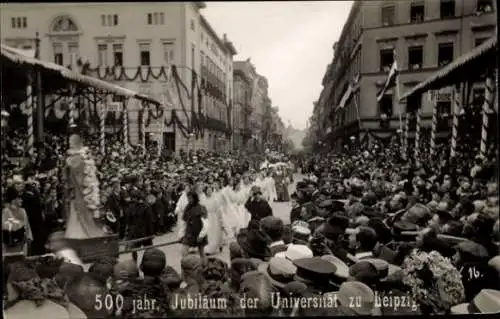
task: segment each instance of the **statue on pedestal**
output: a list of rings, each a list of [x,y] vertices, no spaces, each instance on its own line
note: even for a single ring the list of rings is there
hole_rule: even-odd
[[[100,201],[99,182],[97,178],[97,169],[89,148],[84,146],[79,134],[75,131],[70,134],[68,156],[66,159],[66,205],[67,225],[65,235],[66,238],[75,239],[82,239],[106,236],[109,232],[103,221],[103,217],[100,211]]]

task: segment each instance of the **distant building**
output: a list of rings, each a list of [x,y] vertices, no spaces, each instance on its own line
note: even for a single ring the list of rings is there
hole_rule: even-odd
[[[397,97],[395,89],[389,90],[379,103],[375,97],[383,85],[393,61],[393,52],[396,52],[401,94],[459,56],[469,51],[483,41],[495,34],[496,15],[493,11],[493,0],[425,0],[419,1],[399,0],[397,1],[355,1],[352,7],[339,39],[334,45],[334,57],[325,74],[323,81],[323,86],[314,118],[322,136],[338,147],[349,142],[351,136],[361,139],[368,133],[368,139],[383,138],[394,135],[399,127],[399,109],[394,107]],[[402,113],[411,112],[422,106],[424,127],[430,127],[432,108],[430,102],[426,97],[421,96],[402,102]],[[451,94],[444,88],[438,96],[439,126],[445,132],[449,124],[446,115],[451,113]],[[485,94],[479,82],[472,92],[471,99]],[[352,94],[345,94],[356,78],[358,83],[351,86]],[[410,131],[414,131],[415,117],[410,122]],[[331,134],[326,134],[329,127]]]
[[[210,118],[211,128],[205,130],[204,136],[197,139],[187,137],[178,126],[173,125],[161,127],[159,120],[154,120],[146,127],[147,141],[156,140],[162,133],[165,147],[175,151],[182,148],[227,149],[230,145],[230,135],[223,133],[231,127],[231,107],[233,96],[233,56],[237,53],[227,37],[220,38],[200,12],[205,6],[204,2],[136,2],[117,3],[2,3],[0,13],[1,41],[7,45],[25,49],[34,49],[36,32],[40,32],[40,59],[68,66],[75,56],[85,58],[94,70],[90,75],[114,82],[127,88],[147,94],[161,101],[166,97],[166,75],[160,71],[168,65],[175,64],[183,83],[191,90],[193,69],[199,83],[204,82],[206,88],[203,98],[203,113]],[[139,142],[138,104],[129,105],[130,123],[130,139],[134,144]],[[187,127],[186,113],[176,104],[177,112],[183,127]],[[189,111],[192,105],[187,105]]]
[[[240,137],[236,138],[241,140],[243,145],[246,145],[251,148],[262,148],[268,133],[266,130],[266,113],[269,118],[271,107],[271,102],[268,95],[268,83],[266,78],[258,74],[253,64],[248,60],[234,62],[235,82],[235,87],[238,86],[239,93],[238,104],[238,109],[240,113],[237,115],[243,122],[243,130],[240,130]],[[248,94],[245,99],[245,93]]]

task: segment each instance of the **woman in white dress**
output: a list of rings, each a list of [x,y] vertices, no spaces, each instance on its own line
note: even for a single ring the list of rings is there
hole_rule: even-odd
[[[213,192],[213,185],[206,185],[202,205],[207,209],[208,219],[208,230],[207,234],[208,238],[208,244],[205,248],[205,253],[210,255],[215,254],[221,252],[222,248],[222,229],[220,212],[216,196]]]
[[[269,194],[269,198],[268,202],[272,202],[277,200],[277,195],[275,182],[271,172],[267,172],[267,176],[265,178],[267,193]]]
[[[182,237],[184,232],[184,226],[185,228],[184,222],[182,218],[182,215],[188,204],[188,201],[187,194],[190,188],[190,185],[186,185],[184,190],[178,200],[174,211],[177,216],[177,221],[178,233],[179,237]]]
[[[223,202],[222,209],[221,213],[223,222],[223,226],[227,233],[228,238],[234,238],[239,230],[238,225],[238,210],[236,202],[236,194],[234,190],[235,184],[233,181],[221,190],[221,197]]]
[[[245,228],[247,227],[250,220],[251,216],[247,209],[245,208],[245,204],[248,198],[250,193],[251,186],[247,177],[245,177],[242,181],[240,185],[240,189],[237,194],[238,213],[239,217],[238,219],[239,221],[239,228]]]

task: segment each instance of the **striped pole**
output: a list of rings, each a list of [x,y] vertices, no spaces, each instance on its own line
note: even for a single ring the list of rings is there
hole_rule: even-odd
[[[453,113],[452,136],[451,145],[450,157],[455,157],[456,155],[457,141],[458,136],[459,118],[461,105],[460,96],[460,85],[456,85],[454,86],[453,95],[453,100],[454,104]]]
[[[437,131],[438,113],[438,107],[436,101],[436,96],[435,96],[433,91],[429,91],[429,99],[431,103],[432,109],[433,110],[432,117],[431,135],[430,142],[430,155],[431,159],[435,158],[436,152],[436,135]]]
[[[74,93],[75,89],[73,85],[70,86],[69,106],[69,122],[68,120],[69,127],[70,127],[74,126],[75,122],[75,112]]]
[[[479,154],[482,158],[486,158],[487,146],[488,141],[489,119],[489,114],[491,114],[493,107],[493,101],[494,97],[495,89],[492,77],[490,74],[486,79],[485,84],[485,99],[483,104],[482,125],[481,137],[480,146],[480,154]]]
[[[26,146],[26,151],[29,157],[34,156],[34,143],[35,139],[33,122],[34,118],[33,113],[33,102],[32,85],[33,79],[30,74],[28,77],[28,83],[26,87],[26,93],[27,97],[26,102],[26,106],[28,114],[27,115],[27,136],[28,138]]]
[[[409,126],[410,118],[411,114],[408,112],[406,112],[405,124],[404,137],[404,148],[405,158],[408,159],[409,147]]]
[[[128,111],[127,106],[128,102],[128,98],[126,98],[123,103],[123,144],[125,149],[128,149]]]
[[[100,127],[99,125],[100,133],[100,140],[99,138],[100,146],[100,151],[103,156],[105,153],[105,125],[106,109],[106,105],[103,103],[99,103],[100,109],[99,108],[100,120]]]
[[[420,106],[417,111],[416,114],[416,121],[415,140],[415,149],[414,151],[415,159],[417,163],[419,162],[420,154],[420,139],[422,116],[422,106]]]
[[[142,136],[141,137],[141,144],[143,148],[144,152],[146,152],[146,124],[145,126],[146,120],[146,109],[143,104],[142,106],[143,108],[143,114],[140,125],[141,125]]]

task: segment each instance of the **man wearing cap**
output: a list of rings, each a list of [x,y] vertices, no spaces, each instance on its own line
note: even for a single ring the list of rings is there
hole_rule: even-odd
[[[245,204],[245,208],[247,209],[251,216],[251,220],[255,220],[259,221],[263,218],[267,216],[272,216],[273,212],[271,207],[267,201],[262,197],[262,192],[259,186],[253,186],[251,189],[251,195]]]
[[[261,228],[266,235],[270,238],[271,242],[268,246],[273,256],[277,253],[286,250],[288,246],[283,240],[284,225],[282,219],[272,216],[268,216],[263,218],[260,222]]]
[[[310,258],[305,258],[294,260],[293,263],[297,268],[297,270],[294,279],[307,285],[309,289],[312,293],[319,294],[331,291],[333,289],[333,285],[330,280],[335,273],[336,269],[335,265],[319,257],[312,257]]]

